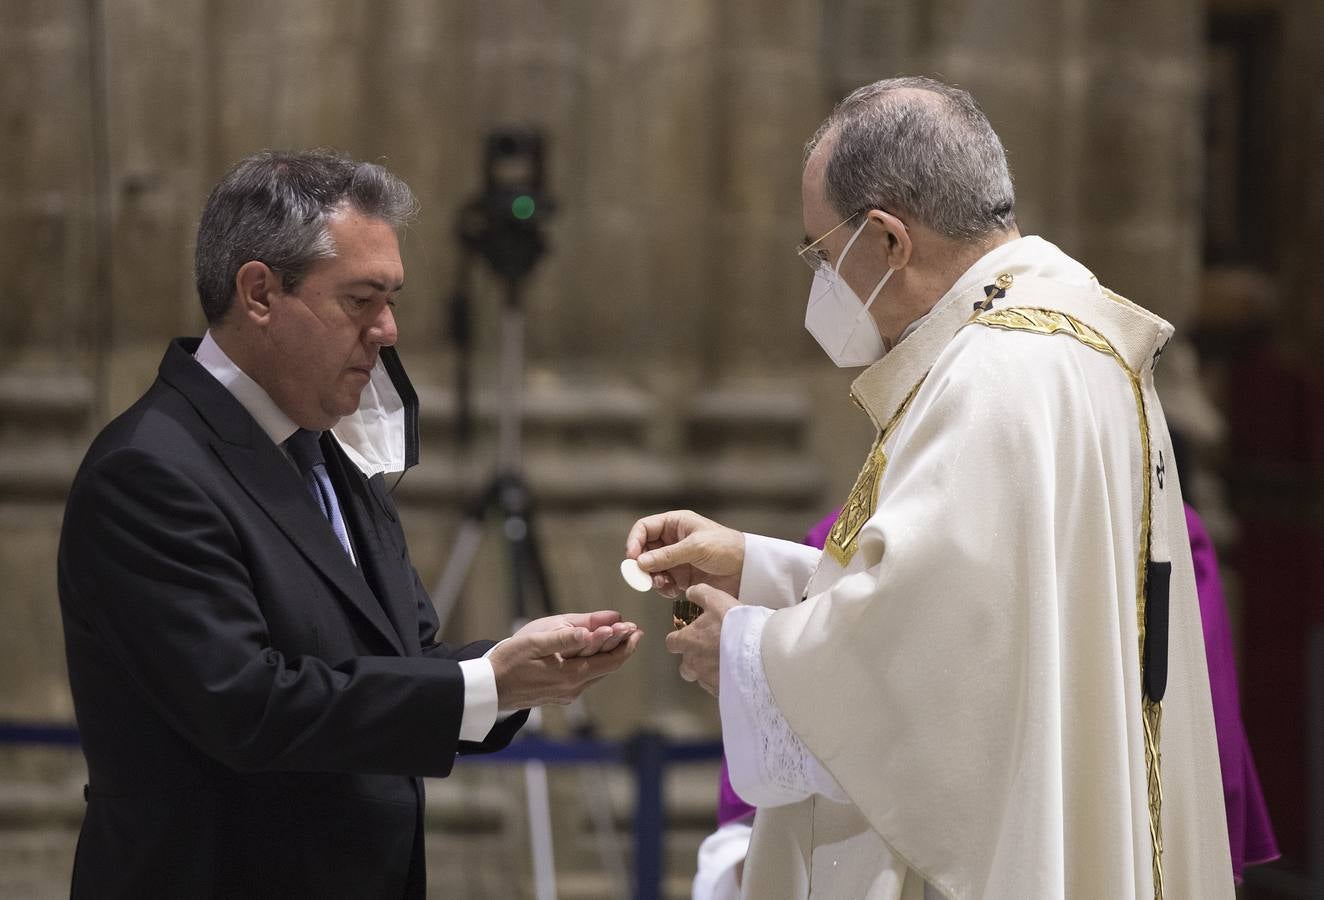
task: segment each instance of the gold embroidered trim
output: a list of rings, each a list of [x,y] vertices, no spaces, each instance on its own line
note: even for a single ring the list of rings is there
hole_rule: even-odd
[[[847,565],[857,549],[857,539],[860,531],[875,511],[879,485],[887,464],[887,459],[883,445],[899,423],[924,381],[922,376],[911,390],[888,422],[880,431],[875,441],[837,520],[829,532],[824,549],[843,567]],[[860,405],[852,392],[852,400]]]
[[[1025,307],[1016,307],[990,310],[974,316],[972,321],[983,325],[1011,330],[1020,330],[1043,334],[1067,333],[1096,350],[1114,356],[1126,371],[1130,371],[1110,343],[1098,331],[1067,314],[1054,310]]]
[[[1143,709],[1148,798],[1152,854],[1154,892],[1155,900],[1163,900],[1164,884],[1162,857],[1164,847],[1161,823],[1162,789],[1160,774],[1161,768],[1161,735],[1162,703],[1153,701],[1146,697],[1143,701]]]
[[[843,567],[848,564],[855,551],[858,534],[875,509],[878,484],[886,467],[886,457],[880,436],[874,443],[837,520],[830,530],[825,547],[832,557]]]
[[[976,313],[969,322],[995,328],[1049,335],[1061,333],[1070,335],[1088,346],[1113,358],[1127,375],[1134,394],[1140,425],[1141,456],[1145,466],[1137,575],[1137,610],[1141,685],[1144,681],[1144,658],[1147,564],[1149,558],[1152,514],[1151,447],[1147,413],[1139,374],[1131,369],[1113,346],[1100,332],[1066,313],[1054,310],[1029,307],[1012,307]],[[1164,891],[1162,863],[1163,843],[1162,829],[1161,734],[1162,704],[1143,696],[1142,710],[1149,818],[1155,900],[1163,900]],[[1126,301],[1104,288],[1105,295],[1117,302]]]

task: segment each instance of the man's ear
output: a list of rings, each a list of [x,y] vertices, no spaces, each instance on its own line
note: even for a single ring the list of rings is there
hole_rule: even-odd
[[[279,276],[263,262],[252,260],[240,267],[235,278],[236,299],[232,308],[236,308],[238,314],[257,323],[265,324],[271,313],[271,305],[275,295],[281,291],[281,282]]]
[[[902,269],[908,264],[913,249],[908,229],[902,221],[890,213],[880,210],[872,210],[867,214],[886,230],[886,246],[885,250],[889,268]]]

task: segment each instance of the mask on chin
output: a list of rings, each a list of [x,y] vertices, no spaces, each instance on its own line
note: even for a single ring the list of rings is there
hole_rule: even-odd
[[[361,396],[359,408],[356,412],[341,419],[331,430],[352,462],[369,478],[382,473],[401,473],[418,462],[419,440],[418,399],[394,347],[383,347]]]
[[[883,357],[888,349],[869,310],[874,301],[895,270],[890,267],[863,303],[840,274],[841,263],[868,223],[867,217],[848,241],[834,268],[822,267],[816,271],[806,311],[805,326],[834,364],[840,367],[857,367],[870,365]]]

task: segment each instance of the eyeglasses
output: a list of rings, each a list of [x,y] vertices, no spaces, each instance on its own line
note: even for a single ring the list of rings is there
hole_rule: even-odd
[[[858,210],[840,222],[817,239],[811,242],[801,241],[797,246],[797,255],[803,261],[816,273],[831,266],[831,262],[825,249],[819,245],[837,230],[862,214],[866,210]]]

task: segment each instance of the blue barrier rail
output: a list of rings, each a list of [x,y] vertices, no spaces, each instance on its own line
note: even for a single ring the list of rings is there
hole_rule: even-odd
[[[636,900],[660,900],[666,823],[663,787],[665,770],[668,765],[717,760],[723,754],[720,741],[696,742],[676,742],[654,732],[640,732],[624,741],[584,739],[556,740],[534,735],[520,739],[498,753],[466,756],[465,763],[509,764],[537,761],[552,765],[599,764],[630,766],[634,776],[636,789],[634,849]],[[76,747],[80,744],[77,728],[73,725],[0,721],[0,744],[16,744]]]
[[[0,722],[0,744],[33,744],[40,745],[79,746],[80,740],[77,728],[71,725],[13,722]]]

